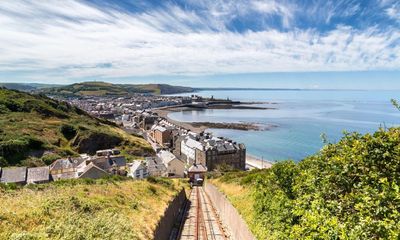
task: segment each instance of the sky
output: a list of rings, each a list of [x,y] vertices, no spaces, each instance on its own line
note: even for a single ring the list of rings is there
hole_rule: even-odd
[[[0,82],[21,82],[58,83],[65,84],[84,81],[104,81],[117,83],[164,83],[200,87],[244,87],[370,89],[400,89],[400,0],[392,0],[217,0],[115,0],[111,1],[95,0],[34,1],[2,0],[0,4]]]

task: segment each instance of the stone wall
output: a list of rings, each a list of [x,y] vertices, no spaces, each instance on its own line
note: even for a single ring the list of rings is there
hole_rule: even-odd
[[[154,239],[159,240],[168,240],[170,237],[172,229],[173,229],[181,210],[182,211],[184,210],[183,208],[185,203],[187,199],[184,189],[182,189],[176,197],[171,201],[169,205],[165,211],[163,216],[158,223],[158,224],[154,232]]]
[[[222,193],[218,191],[218,190],[213,184],[206,183],[204,187],[205,192],[206,192],[210,199],[213,203],[218,213],[223,224],[227,227],[232,239],[237,240],[251,240],[255,239],[255,238],[248,228],[247,224],[244,221],[241,216],[236,209]]]

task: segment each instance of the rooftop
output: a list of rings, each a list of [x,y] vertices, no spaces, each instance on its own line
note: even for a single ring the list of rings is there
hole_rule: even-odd
[[[157,154],[164,164],[166,164],[166,165],[171,161],[177,158],[176,157],[176,156],[170,152],[168,151],[163,150],[161,151]]]
[[[84,161],[84,159],[80,157],[76,158],[73,158],[59,159],[54,162],[50,165],[50,170],[59,170],[63,169],[74,168]]]
[[[188,172],[207,172],[207,168],[200,164],[195,164],[191,166],[188,170]]]
[[[137,160],[133,161],[133,162],[129,164],[130,171],[133,171],[131,172],[135,171],[142,166],[143,162],[139,160]]]
[[[3,168],[1,177],[0,182],[5,183],[21,183],[26,181],[27,168],[25,167],[14,167],[12,168]]]
[[[49,181],[50,177],[49,172],[49,166],[43,166],[45,167],[40,167],[28,168],[27,175],[27,182],[30,183],[36,182]]]

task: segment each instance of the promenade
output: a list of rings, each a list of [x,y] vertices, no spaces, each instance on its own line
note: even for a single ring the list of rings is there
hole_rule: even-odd
[[[246,157],[246,167],[250,168],[248,169],[253,169],[255,168],[260,169],[271,168],[273,164],[272,162],[264,159],[265,160],[262,160],[254,156],[247,154]]]

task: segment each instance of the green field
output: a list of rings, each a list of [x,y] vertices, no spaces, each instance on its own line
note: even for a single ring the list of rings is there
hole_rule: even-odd
[[[44,96],[34,95],[29,94],[12,90],[0,89],[0,166],[20,165],[33,166],[47,165],[57,158],[64,157],[81,153],[88,153],[93,154],[96,150],[115,147],[119,147],[125,155],[130,157],[137,156],[141,156],[152,153],[151,146],[143,139],[128,134],[110,122],[90,116],[83,111],[64,102],[56,101]]]

